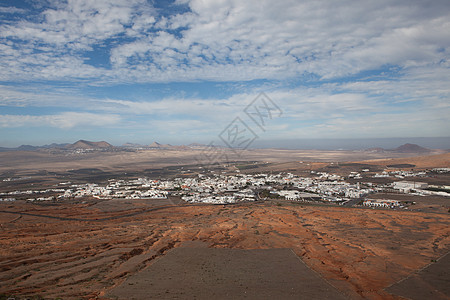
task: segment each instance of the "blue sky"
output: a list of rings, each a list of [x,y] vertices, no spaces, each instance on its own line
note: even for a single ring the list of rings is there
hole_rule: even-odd
[[[264,132],[256,132],[261,140],[417,137],[449,137],[450,93],[450,4],[449,0],[421,1],[286,1],[181,0],[177,1],[116,0],[30,1],[4,1],[0,2],[0,146],[37,145],[55,142],[73,142],[79,139],[105,140],[117,145],[129,142],[148,144],[154,141],[175,144],[216,141],[217,137],[236,116],[244,118],[243,109],[263,91],[284,111],[282,116],[272,120]]]

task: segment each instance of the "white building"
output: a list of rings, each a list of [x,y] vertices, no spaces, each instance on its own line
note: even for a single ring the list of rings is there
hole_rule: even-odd
[[[286,200],[298,200],[300,198],[299,193],[298,191],[292,190],[283,190],[278,192],[278,193],[280,196],[284,196]]]
[[[407,181],[398,181],[393,183],[393,188],[405,193],[409,193],[412,189],[422,189],[428,187],[428,184],[423,182]]]
[[[367,199],[369,200],[365,200],[363,203],[364,206],[374,207],[391,208],[397,207],[400,205],[399,201],[395,200],[377,199]]]

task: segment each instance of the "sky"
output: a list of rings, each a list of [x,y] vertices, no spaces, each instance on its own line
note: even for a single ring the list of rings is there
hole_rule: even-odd
[[[97,141],[105,140],[117,146],[127,142],[145,144],[154,142],[177,144],[221,142],[220,135],[237,118],[249,128],[259,140],[273,141],[276,147],[276,140],[435,137],[450,137],[450,0],[383,0],[337,1],[331,0],[277,1],[255,0],[188,0],[166,1],[134,0],[1,0],[0,5],[0,146],[11,147],[26,144],[71,143],[81,139]],[[262,93],[279,108],[279,114],[266,119],[264,128],[255,123],[244,111]]]

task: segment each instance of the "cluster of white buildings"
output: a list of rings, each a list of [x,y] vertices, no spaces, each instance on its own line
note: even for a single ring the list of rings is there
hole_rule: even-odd
[[[24,176],[26,177],[9,178],[6,178],[1,181],[6,182],[14,181],[23,180],[33,178],[29,176]]]
[[[32,201],[91,197],[102,199],[124,198],[129,199],[156,199],[167,198],[170,193],[181,196],[184,201],[195,203],[214,203],[221,204],[234,203],[242,201],[254,201],[258,198],[254,191],[267,189],[287,200],[301,200],[305,198],[320,198],[327,201],[341,201],[345,198],[360,198],[372,191],[368,189],[361,189],[359,184],[353,185],[344,181],[343,177],[325,172],[312,172],[313,177],[300,177],[290,173],[268,174],[240,174],[232,175],[214,174],[210,176],[200,174],[194,177],[176,178],[169,180],[156,180],[145,178],[141,178],[129,180],[109,180],[105,186],[91,183],[81,184],[72,184],[68,182],[61,182],[58,188],[41,190],[16,191],[0,194],[8,196],[17,195],[28,195],[47,194],[47,198],[42,196],[26,199]]]
[[[276,194],[282,197],[286,200],[293,201],[303,201],[314,200],[318,198],[323,199],[320,195],[312,193],[297,191],[299,190],[281,190],[279,191],[272,191],[273,194]]]
[[[26,190],[22,191],[18,190],[9,192],[6,192],[0,193],[0,196],[16,196],[7,198],[0,198],[0,201],[6,202],[7,201],[15,201],[16,199],[15,197],[19,197],[28,196],[27,200],[30,201],[46,201],[53,200],[56,198],[52,196],[43,197],[45,196],[35,197],[34,198],[31,196],[50,194],[60,193],[64,193],[66,189],[56,188],[52,188],[54,189],[34,190]]]
[[[351,184],[342,180],[340,181],[336,180],[332,181],[326,181],[314,180],[309,186],[305,187],[305,191],[307,191],[327,196],[332,196],[350,198],[360,198],[372,192],[372,189],[364,189],[360,188],[360,183],[355,184]]]
[[[443,186],[430,185],[424,182],[410,181],[397,181],[392,184],[392,187],[402,193],[411,193],[415,195],[423,196],[427,195],[446,196],[450,196],[450,186],[443,185]]]
[[[358,172],[350,172],[349,176],[347,177],[351,178],[356,179],[361,179],[362,177],[362,175]]]
[[[57,188],[53,188],[55,189],[34,190],[26,190],[22,191],[16,190],[17,191],[6,192],[0,193],[0,196],[13,195],[26,195],[39,194],[56,193],[60,193],[65,191],[65,189]]]
[[[183,200],[187,202],[194,203],[199,203],[218,204],[229,204],[236,203],[237,201],[236,197],[224,195],[218,196],[220,195],[199,194],[195,194],[193,195],[187,196],[183,196],[182,199]]]
[[[264,173],[254,174],[244,174],[238,173],[234,175],[217,174],[213,172],[209,175],[199,174],[192,177],[179,177],[168,180],[157,180],[146,178],[141,178],[126,180],[111,179],[104,185],[90,183],[80,184],[73,184],[69,182],[61,182],[57,188],[41,190],[34,190],[16,191],[0,193],[1,201],[13,201],[14,197],[18,196],[22,199],[30,195],[27,200],[34,201],[69,199],[87,197],[102,199],[124,198],[129,199],[164,199],[171,195],[180,196],[184,201],[192,203],[202,203],[225,204],[258,200],[259,192],[264,190],[269,191],[271,196],[291,201],[325,201],[342,203],[354,199],[362,199],[373,192],[389,190],[405,193],[413,193],[422,195],[435,194],[450,196],[447,192],[425,190],[429,187],[425,182],[401,181],[381,185],[369,182],[363,184],[346,182],[345,178],[358,179],[369,169],[365,169],[360,172],[352,172],[346,177],[328,173],[311,171],[310,177],[302,177],[288,173],[268,174]],[[386,171],[376,174],[372,177],[400,177],[425,176],[427,172],[393,171]],[[365,200],[362,205],[374,207],[387,207],[391,208],[399,206],[398,200]],[[448,168],[433,169],[434,172],[448,172]]]
[[[17,200],[14,198],[0,198],[0,202],[12,202]]]
[[[427,175],[427,171],[418,171],[418,172],[399,170],[384,170],[383,172],[374,174],[372,178],[387,178],[392,177],[402,179],[406,177],[422,177]]]
[[[231,193],[222,194],[216,193],[203,193],[197,192],[189,193],[186,195],[182,196],[182,200],[192,203],[199,203],[222,204],[228,204],[235,203],[243,201],[256,201],[256,196],[253,190],[249,189],[244,189],[237,192]]]
[[[60,198],[77,198],[89,196],[99,199],[111,199],[115,198],[136,199],[162,199],[167,198],[168,192],[164,190],[153,187],[150,181],[140,178],[139,179],[130,181],[120,180],[116,181],[114,180],[110,180],[109,184],[105,186],[101,186],[94,184],[71,185],[70,188],[65,190],[63,194],[58,197]]]
[[[431,172],[435,172],[440,174],[444,173],[448,173],[450,172],[450,168],[435,168],[431,170],[433,171]]]
[[[415,190],[427,188],[428,186],[428,184],[423,182],[409,181],[397,181],[392,184],[393,188],[400,191],[400,192],[407,193],[411,192],[411,190]]]
[[[368,199],[364,201],[363,202],[363,206],[375,207],[386,208],[394,208],[399,207],[401,206],[399,201],[395,200],[379,199]]]

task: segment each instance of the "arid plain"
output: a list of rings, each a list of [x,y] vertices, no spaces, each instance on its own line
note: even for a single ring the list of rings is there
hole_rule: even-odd
[[[177,196],[162,200],[86,199],[82,201],[59,201],[43,203],[20,201],[0,203],[0,293],[18,298],[35,297],[73,299],[113,299],[111,291],[127,282],[129,278],[149,268],[173,249],[194,241],[210,248],[251,249],[290,248],[308,266],[346,297],[350,299],[401,299],[401,285],[396,290],[390,287],[432,264],[445,270],[443,256],[450,250],[450,219],[448,198],[440,198],[431,204],[436,209],[394,210],[270,201],[225,205],[185,204]],[[60,153],[34,152],[0,152],[0,172],[3,177],[25,177],[23,181],[1,182],[1,189],[50,186],[59,181],[102,181],[112,177],[152,176],[156,178],[175,175],[194,176],[193,165],[198,164],[199,150],[148,150],[136,152],[102,152],[68,156]],[[234,172],[237,166],[253,165],[250,169],[243,168],[243,172],[275,172],[286,171],[305,174],[313,170],[324,170],[332,164],[334,172],[346,172],[361,165],[381,169],[394,164],[410,164],[409,169],[420,170],[450,166],[450,154],[439,152],[424,156],[400,153],[375,153],[346,151],[254,150],[241,152],[235,162],[210,166],[223,172]],[[445,281],[427,285],[433,299],[445,299],[449,297],[444,286],[448,281],[448,273],[443,272]],[[448,176],[429,179],[447,182]],[[428,203],[418,203],[419,207],[429,207]],[[341,163],[339,168],[334,167],[337,162]],[[184,298],[193,297],[187,293]]]

